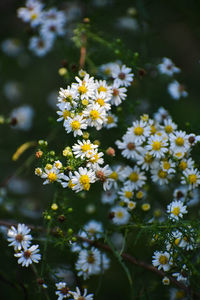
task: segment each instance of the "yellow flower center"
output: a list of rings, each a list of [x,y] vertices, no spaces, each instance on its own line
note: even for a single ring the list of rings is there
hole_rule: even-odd
[[[118,178],[118,176],[117,172],[113,171],[109,176],[111,178],[115,180],[119,179]]]
[[[96,163],[97,162],[99,158],[98,153],[97,153],[89,160],[93,163]]]
[[[101,92],[106,92],[107,90],[107,88],[103,86],[100,86],[98,89],[99,94]]]
[[[129,179],[134,182],[137,182],[139,178],[139,176],[136,172],[132,172],[129,176]]]
[[[182,137],[178,137],[178,139],[177,137],[175,141],[177,146],[183,146],[184,144],[184,139]]]
[[[107,123],[110,124],[114,122],[114,120],[112,116],[108,116],[107,119]]]
[[[151,163],[153,160],[153,156],[148,153],[147,153],[145,157],[144,156],[144,161],[147,163]]]
[[[85,94],[87,91],[87,89],[84,84],[82,85],[78,88],[79,93],[81,94]]]
[[[134,194],[130,191],[125,191],[125,193],[124,194],[126,198],[130,199],[133,195]]]
[[[176,246],[178,246],[180,242],[180,238],[177,238],[177,240],[176,238],[174,242]]]
[[[170,168],[170,163],[168,161],[164,161],[163,163],[163,167],[165,170],[169,170]]]
[[[167,172],[163,171],[164,170],[159,170],[158,173],[158,177],[161,178],[162,178],[162,179],[167,177]]]
[[[34,20],[39,16],[35,13],[33,13],[31,16],[31,20]]]
[[[180,208],[178,207],[174,207],[172,211],[172,213],[176,216],[178,216],[180,212]]]
[[[40,168],[36,168],[35,171],[37,175],[41,175],[42,173],[41,169]]]
[[[165,132],[169,134],[169,133],[173,132],[173,129],[171,125],[166,125],[165,128]]]
[[[185,170],[187,167],[187,162],[185,161],[181,161],[179,165],[179,167],[181,170]]]
[[[91,150],[91,144],[85,144],[81,146],[81,148],[83,152],[88,152],[86,151]]]
[[[90,112],[90,116],[92,120],[97,120],[99,117],[99,112],[96,110],[91,110]]]
[[[134,130],[134,134],[138,136],[143,134],[144,130],[142,127],[138,126],[139,127],[135,127]]]
[[[66,110],[64,110],[63,113],[63,118],[66,119],[70,116],[70,111]]]
[[[72,180],[70,180],[69,179],[68,186],[70,189],[71,189],[76,185],[72,183]]]
[[[151,207],[149,203],[144,203],[141,208],[142,208],[143,211],[148,211]]]
[[[123,218],[124,214],[122,211],[118,211],[116,214],[116,217],[120,219]]]
[[[46,164],[45,168],[48,170],[51,170],[52,169],[52,165],[50,164]]]
[[[167,264],[168,260],[168,258],[164,255],[160,255],[159,259],[159,263],[163,265]]]
[[[137,200],[138,199],[141,199],[143,196],[143,192],[142,191],[138,191],[136,195]]]
[[[177,300],[178,299],[182,299],[186,296],[185,295],[184,291],[177,291],[175,296]]]
[[[155,134],[156,132],[156,128],[153,124],[151,127],[151,134]]]
[[[87,184],[91,181],[90,180],[88,175],[81,175],[79,180],[82,186],[83,185]]]
[[[108,68],[104,70],[104,72],[106,75],[110,75],[111,74],[111,70]]]
[[[55,173],[51,172],[48,174],[48,178],[50,182],[53,182],[57,180],[57,175]]]
[[[89,254],[87,258],[87,262],[90,264],[93,264],[95,261],[94,255],[92,254],[93,253]]]
[[[73,122],[72,120],[71,126],[73,130],[78,130],[80,127],[80,122],[76,120],[74,120]]]
[[[88,101],[87,99],[83,99],[82,102],[83,105],[86,106],[87,106],[89,102]]]
[[[154,141],[152,144],[152,149],[156,151],[159,151],[162,145],[162,143],[158,141]]]
[[[190,183],[191,184],[195,184],[197,181],[197,175],[195,174],[190,174],[188,177],[188,179]]]
[[[131,209],[135,208],[136,205],[135,204],[133,201],[130,201],[128,204],[129,209]]]
[[[98,98],[96,102],[101,106],[105,105],[104,104],[104,100],[102,98]]]

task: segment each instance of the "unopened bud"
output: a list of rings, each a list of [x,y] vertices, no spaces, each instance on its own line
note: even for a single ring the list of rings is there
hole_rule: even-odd
[[[40,150],[36,152],[35,155],[37,159],[41,158],[43,154],[43,151]]]
[[[115,156],[115,149],[111,147],[109,147],[108,149],[107,147],[106,154],[113,157]]]

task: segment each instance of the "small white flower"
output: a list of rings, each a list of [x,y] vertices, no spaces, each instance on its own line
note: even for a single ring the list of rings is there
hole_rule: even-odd
[[[170,203],[167,207],[167,213],[171,214],[169,216],[169,217],[174,220],[178,220],[183,217],[183,214],[187,214],[187,206],[184,206],[183,202],[181,201],[174,201]]]
[[[132,134],[128,133],[122,137],[122,142],[118,140],[114,143],[118,146],[118,148],[122,150],[121,155],[128,159],[133,159],[133,160],[137,159],[138,155],[142,152],[143,148],[139,146],[142,144],[138,142],[136,145],[135,141],[135,137]]]
[[[79,170],[74,172],[74,175],[73,175],[71,180],[73,185],[72,189],[77,192],[84,190],[88,191],[90,188],[90,184],[96,181],[96,179],[95,174],[93,170],[89,170],[86,168],[80,167],[77,169]]]
[[[96,145],[92,144],[90,140],[81,140],[83,141],[77,140],[78,143],[73,145],[72,148],[72,150],[76,158],[81,157],[79,158],[83,159],[87,157],[87,158],[91,156],[90,153],[91,151],[93,155],[93,150],[94,150],[98,148],[98,145]]]
[[[172,133],[177,129],[177,125],[170,119],[165,119],[164,122],[164,126],[163,126],[166,133],[168,134]]]
[[[108,129],[113,128],[119,126],[117,125],[118,119],[118,117],[113,114],[109,113],[108,115],[107,113],[106,119],[107,117],[105,127]]]
[[[158,167],[159,168],[152,169],[151,172],[152,176],[151,177],[153,182],[158,183],[160,185],[168,184],[168,183],[171,178],[171,177],[168,173],[168,172],[163,170],[162,168]]]
[[[88,294],[87,296],[87,289],[84,289],[84,291],[83,296],[81,293],[78,287],[76,287],[76,292],[71,292],[71,293],[73,296],[74,300],[93,300],[93,294]]]
[[[103,187],[104,191],[110,190],[112,185],[112,182],[115,180],[109,176],[112,174],[112,170],[110,169],[109,165],[107,165],[103,167],[101,167],[97,165],[97,168],[96,166],[95,172],[97,180],[101,181],[103,183]]]
[[[168,91],[172,98],[176,100],[178,100],[182,97],[187,97],[188,95],[189,94],[185,91],[185,87],[181,84],[175,80],[173,82],[168,85]]]
[[[126,99],[127,95],[126,96],[127,89],[123,87],[119,87],[121,86],[117,83],[115,81],[112,86],[112,93],[111,104],[117,106],[119,106],[122,102],[123,101]]]
[[[200,174],[198,170],[199,169],[195,169],[193,168],[191,169],[186,169],[183,171],[183,175],[184,175],[181,179],[181,184],[188,184],[190,189],[197,188],[195,187],[199,186],[200,182]]]
[[[162,280],[163,285],[169,285],[170,283],[170,279],[169,278],[165,276]]]
[[[34,36],[30,39],[29,44],[29,49],[36,55],[40,57],[42,57],[46,55],[52,48],[53,44],[53,39],[45,39],[41,37],[38,37]]]
[[[135,166],[136,167],[132,168],[128,166],[125,170],[124,172],[127,179],[124,183],[125,186],[130,185],[134,191],[140,188],[144,185],[147,178],[146,177],[144,174],[145,173],[141,171],[139,167]]]
[[[113,204],[115,200],[117,197],[116,191],[112,189],[111,189],[109,190],[108,190],[102,193],[101,200],[102,203],[107,204]]]
[[[33,108],[27,105],[26,105],[24,106],[23,106],[16,108],[12,111],[10,116],[13,121],[14,121],[12,127],[16,129],[27,131],[31,129],[34,115],[34,111]]]
[[[129,127],[127,132],[132,135],[135,139],[135,143],[141,143],[145,141],[148,136],[149,138],[151,129],[150,127],[147,123],[141,120],[140,121],[136,120],[138,121],[133,122],[132,127]]]
[[[168,147],[167,149],[168,144],[167,140],[165,140],[162,136],[156,135],[155,136],[151,136],[148,140],[148,143],[146,147],[145,147],[149,152],[149,154],[155,156],[153,157],[159,158],[164,157],[166,152],[168,152]]]
[[[45,169],[43,173],[42,172],[41,178],[46,179],[43,183],[45,186],[45,184],[54,183],[55,181],[60,182],[61,182],[63,178],[64,180],[65,175],[62,173],[60,173],[59,167],[58,169],[55,165],[53,166],[49,164],[45,167]],[[59,165],[60,167],[60,162]]]
[[[75,78],[78,83],[73,83],[72,85],[72,89],[75,89],[78,93],[82,101],[84,99],[89,100],[89,98],[93,98],[95,93],[96,87],[96,83],[94,82],[94,78],[89,76],[87,73],[83,79],[78,78],[80,77],[75,77]]]
[[[103,228],[102,223],[98,222],[94,220],[89,221],[87,224],[84,225],[83,229],[87,232],[88,236],[90,239],[99,238],[101,237],[101,233],[103,232]]]
[[[32,237],[29,233],[30,233],[30,229],[24,224],[18,224],[17,229],[13,226],[10,227],[12,228],[8,230],[8,241],[10,242],[9,246],[14,246],[14,249],[17,250],[25,249],[29,247],[31,243]]]
[[[103,123],[106,123],[106,113],[105,109],[98,104],[90,104],[92,105],[88,105],[86,109],[83,112],[83,116],[87,118],[87,122],[89,126],[94,127],[98,130],[102,129]]]
[[[183,131],[175,131],[169,135],[170,147],[170,151],[171,149],[172,153],[184,153],[188,151],[190,147],[190,145],[188,139],[188,135]]]
[[[132,185],[126,185],[120,189],[118,193],[120,197],[120,199],[124,201],[124,202],[128,202],[129,200],[133,198],[134,194]]]
[[[156,122],[161,123],[165,122],[164,121],[164,120],[171,119],[171,118],[168,112],[165,108],[161,107],[160,107],[156,113],[154,114],[154,118]]]
[[[162,63],[158,65],[158,69],[161,74],[165,74],[171,76],[175,73],[179,73],[180,71],[180,69],[174,65],[174,64],[171,59],[165,57],[162,59]]]
[[[68,288],[66,283],[64,282],[58,282],[60,283],[56,283],[57,292],[56,290],[55,294],[58,296],[57,300],[62,300],[62,299],[71,297],[71,293],[69,288]]]
[[[126,208],[119,206],[115,206],[117,207],[112,208],[111,213],[115,214],[114,215],[113,219],[112,217],[112,222],[117,225],[123,225],[128,223],[130,216],[130,214],[128,213]]]
[[[75,138],[78,135],[82,136],[81,135],[83,134],[82,130],[85,130],[87,128],[87,124],[85,119],[83,119],[83,117],[79,115],[76,115],[74,118],[68,117],[64,124],[65,128],[65,129],[67,132],[68,133],[73,132]]]
[[[41,254],[38,254],[39,250],[39,248],[38,250],[39,245],[32,245],[31,247],[21,251],[15,254],[14,255],[14,256],[19,258],[18,260],[18,264],[22,264],[22,266],[26,266],[27,267],[34,262],[34,263],[38,263],[41,258]]]
[[[161,166],[161,169],[165,172],[167,172],[167,174],[171,174],[176,172],[175,169],[176,166],[174,162],[170,159],[168,160],[163,160],[160,162]]]
[[[114,69],[112,71],[112,76],[115,80],[115,82],[121,86],[126,86],[124,87],[130,86],[133,80],[134,74],[130,72],[132,71],[132,70],[124,65],[120,66],[121,65],[116,65]]]
[[[159,253],[159,251],[155,251],[153,257],[152,262],[153,266],[158,267],[158,271],[159,270],[163,269],[165,271],[169,271],[170,267],[172,264],[170,257],[170,254],[169,253],[165,251],[165,252],[160,251]]]

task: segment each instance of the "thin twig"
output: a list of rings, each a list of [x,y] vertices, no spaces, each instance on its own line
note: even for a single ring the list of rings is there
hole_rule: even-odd
[[[85,64],[86,56],[86,46],[87,38],[85,33],[82,33],[82,38],[81,36],[82,41],[82,45],[80,49],[80,58],[79,65],[79,69],[83,69]]]

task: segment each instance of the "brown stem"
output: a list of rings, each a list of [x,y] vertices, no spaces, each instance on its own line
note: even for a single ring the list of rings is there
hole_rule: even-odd
[[[191,299],[200,299],[200,295],[199,293],[192,290],[188,287],[167,274],[163,271],[159,270],[155,267],[143,261],[139,260],[136,259],[136,258],[129,254],[124,252],[121,255],[124,259],[134,265],[136,265],[145,269],[151,271],[155,273],[161,277],[168,277],[172,283],[178,287],[178,288],[183,290],[188,294],[186,295],[190,295],[194,298]],[[105,251],[108,252],[112,253],[114,251],[107,245],[99,242],[94,240],[94,241],[80,236],[76,236],[77,239],[83,242],[87,242],[87,243]],[[15,226],[18,224],[7,222],[9,221],[0,220],[0,226],[11,227],[11,226]],[[34,230],[44,231],[45,230],[42,226],[26,225],[30,228]],[[55,233],[56,232],[52,229],[51,233]]]
[[[82,36],[82,45],[80,51],[80,58],[79,65],[79,69],[83,69],[85,64],[86,54],[86,43],[87,39],[85,33],[83,33]]]

